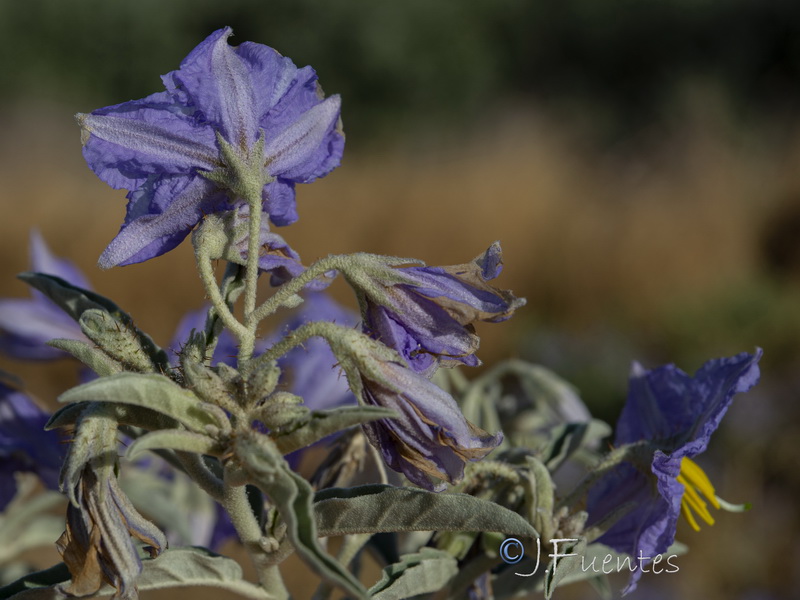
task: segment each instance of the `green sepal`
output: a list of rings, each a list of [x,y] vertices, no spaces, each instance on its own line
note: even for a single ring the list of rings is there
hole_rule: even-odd
[[[204,455],[219,456],[223,451],[222,445],[216,440],[208,436],[184,430],[168,429],[148,433],[134,441],[128,448],[125,455],[128,460],[134,460],[148,450],[165,449]]]
[[[155,411],[172,418],[193,431],[204,434],[209,426],[227,433],[230,429],[230,424],[223,410],[214,405],[200,401],[193,393],[180,387],[164,375],[148,374],[121,373],[113,376],[101,378],[73,388],[59,396],[58,400],[65,403],[106,401],[143,407]]]
[[[396,412],[382,407],[362,406],[344,407],[327,411],[313,411],[304,418],[303,422],[297,423],[297,428],[275,436],[274,442],[283,455],[312,444],[327,436],[347,428],[367,422],[377,420],[397,417]]]
[[[122,365],[101,350],[90,344],[81,340],[63,339],[55,339],[46,343],[50,346],[64,351],[70,354],[82,363],[87,366],[99,376],[103,377],[112,375],[123,371]]]
[[[94,292],[83,289],[55,276],[41,273],[29,272],[18,274],[18,278],[43,293],[78,323],[86,311],[93,310],[105,313],[123,329],[127,330],[136,336],[139,346],[152,363],[157,372],[167,371],[168,365],[168,355],[156,345],[150,337],[136,328],[131,317],[110,300]]]
[[[85,467],[89,466],[99,480],[104,480],[112,476],[117,464],[117,429],[118,423],[112,406],[100,403],[88,403],[80,414],[75,427],[75,432],[66,457],[62,466],[60,477],[60,486],[75,507],[79,507],[80,503],[76,495],[76,487],[80,481]]]
[[[399,562],[388,566],[383,569],[382,577],[369,591],[370,597],[374,600],[402,600],[426,593],[435,592],[443,588],[458,572],[458,564],[455,558],[446,552],[430,548],[422,548],[419,553],[402,556]]]
[[[492,531],[523,537],[538,537],[537,531],[520,515],[497,504],[464,494],[436,493],[414,488],[401,488],[385,485],[365,485],[349,489],[333,488],[317,492],[315,499],[315,510],[319,532],[324,536],[358,533],[369,533],[393,531]]]
[[[252,600],[269,600],[276,598],[263,589],[243,579],[242,569],[235,560],[211,552],[201,548],[192,547],[169,549],[165,550],[158,558],[142,560],[143,569],[135,584],[139,592],[162,589],[205,586],[230,591]],[[17,600],[66,600],[73,597],[61,591],[61,583],[69,579],[69,573],[63,563],[52,568],[26,577],[0,589],[0,599],[13,597]],[[115,594],[116,590],[109,586],[104,586],[93,598],[109,597]]]
[[[367,592],[360,582],[337,561],[327,554],[319,544],[318,537],[323,534],[317,530],[313,505],[314,493],[309,483],[290,468],[269,438],[252,430],[246,435],[239,435],[236,439],[235,452],[250,481],[263,491],[273,502],[286,526],[286,534],[296,550],[312,569],[326,580],[340,587],[357,598],[367,598]]]

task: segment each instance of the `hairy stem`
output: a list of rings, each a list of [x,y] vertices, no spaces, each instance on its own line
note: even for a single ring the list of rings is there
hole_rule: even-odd
[[[321,259],[309,266],[303,273],[284,284],[276,291],[274,295],[261,304],[252,314],[253,321],[257,323],[273,313],[303,289],[307,284],[328,271],[341,269],[345,255],[332,255]]]
[[[233,524],[257,571],[261,587],[278,599],[287,599],[289,595],[277,565],[273,564],[265,547],[266,539],[248,501],[245,486],[234,486],[225,484],[222,504],[230,516]]]
[[[199,273],[205,289],[210,301],[224,325],[236,335],[241,340],[247,337],[248,332],[247,328],[236,319],[221,293],[215,276],[211,259],[208,256],[201,248],[195,254]]]
[[[260,244],[261,222],[262,217],[260,188],[257,193],[251,193],[248,198],[249,214],[248,252],[245,275],[244,310],[244,324],[249,336],[240,339],[239,361],[241,365],[251,358],[254,349],[256,328],[259,320],[254,318],[257,296],[258,268]]]

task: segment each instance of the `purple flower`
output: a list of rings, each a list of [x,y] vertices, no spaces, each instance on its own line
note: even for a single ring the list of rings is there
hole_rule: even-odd
[[[27,360],[49,360],[67,356],[64,352],[46,345],[49,340],[60,338],[86,340],[78,324],[60,308],[43,294],[36,290],[31,290],[31,299],[0,299],[0,351],[16,358]],[[91,289],[90,285],[79,269],[70,261],[56,257],[49,250],[38,231],[33,230],[30,235],[30,262],[32,271],[57,276],[74,285],[86,289]]]
[[[730,358],[712,360],[703,365],[692,378],[672,364],[649,371],[635,363],[631,375],[628,399],[618,422],[615,444],[619,446],[646,440],[646,460],[620,463],[598,481],[588,493],[589,522],[596,522],[629,502],[635,507],[617,521],[598,541],[635,558],[651,558],[666,551],[674,540],[679,513],[683,515],[695,529],[699,530],[694,513],[709,524],[714,524],[706,500],[717,509],[720,505],[710,481],[692,458],[704,451],[736,394],[747,391],[758,382],[760,372],[757,364],[762,354],[760,348],[755,355],[743,353]],[[641,569],[636,569],[625,591],[632,591],[641,575]]]
[[[362,308],[365,331],[400,353],[414,371],[430,376],[438,365],[453,366],[458,363],[475,366],[481,363],[474,354],[480,343],[473,326],[476,321],[500,322],[508,319],[526,300],[514,297],[510,291],[497,289],[486,283],[499,275],[502,269],[501,246],[496,242],[470,263],[446,267],[417,267],[395,268],[385,266],[383,273],[372,275],[381,291],[376,293],[376,285],[362,292]]]
[[[243,203],[241,188],[257,185],[261,192],[263,210],[275,225],[286,225],[297,220],[294,192],[295,183],[307,183],[327,174],[339,164],[344,144],[340,121],[340,97],[323,98],[313,68],[300,68],[268,46],[246,42],[235,48],[226,43],[232,29],[226,27],[213,33],[190,53],[178,69],[162,77],[166,90],[142,99],[100,109],[77,118],[83,129],[84,156],[92,170],[111,187],[129,189],[127,214],[121,230],[99,259],[101,268],[142,262],[173,249],[206,214],[228,210]]]
[[[361,370],[361,396],[364,404],[389,408],[397,412],[399,417],[364,423],[362,427],[370,443],[378,450],[389,467],[405,475],[413,483],[428,490],[442,491],[445,487],[444,482],[434,483],[431,479],[456,483],[463,478],[465,462],[480,460],[502,442],[502,433],[491,435],[467,421],[452,397],[425,377],[391,360],[373,359],[369,368]]]
[[[0,511],[4,510],[15,494],[17,488],[14,472],[35,472],[49,489],[58,489],[59,474],[65,450],[58,432],[43,430],[50,416],[37,407],[28,395],[0,380]]]

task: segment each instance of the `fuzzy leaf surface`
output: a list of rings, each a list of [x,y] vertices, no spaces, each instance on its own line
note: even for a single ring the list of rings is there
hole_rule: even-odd
[[[348,489],[333,488],[317,492],[314,505],[320,536],[398,531],[493,531],[515,536],[538,537],[537,530],[518,514],[494,503],[464,494],[436,493],[414,488],[401,488],[384,485],[366,485]]]
[[[203,434],[206,426],[211,426],[224,430],[229,430],[229,423],[224,411],[213,405],[203,402],[191,392],[182,388],[165,376],[154,374],[121,373],[116,375],[95,380],[71,389],[59,396],[59,401],[64,403],[104,401],[139,406],[158,412],[174,419],[191,430]]]

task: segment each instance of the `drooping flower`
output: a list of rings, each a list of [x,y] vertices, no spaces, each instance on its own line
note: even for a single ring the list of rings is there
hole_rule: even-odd
[[[66,530],[56,544],[71,575],[71,580],[64,590],[67,595],[82,596],[96,593],[105,582],[116,588],[115,599],[132,600],[138,598],[136,583],[143,567],[131,535],[148,545],[144,547],[151,558],[159,555],[167,545],[166,537],[156,526],[140,515],[120,488],[115,476],[100,477],[88,465],[82,472],[74,494],[79,505],[69,504],[67,510]]]
[[[142,99],[100,109],[77,118],[83,129],[83,153],[91,169],[111,187],[129,189],[127,213],[122,229],[101,256],[99,263],[103,268],[145,261],[173,249],[205,215],[238,207],[243,202],[242,188],[257,186],[261,193],[263,211],[272,223],[284,226],[297,220],[294,192],[295,183],[307,183],[327,174],[339,164],[344,144],[340,121],[340,100],[337,95],[324,99],[313,68],[298,69],[291,61],[265,45],[246,42],[235,48],[227,43],[232,31],[226,27],[213,33],[190,53],[178,69],[162,77],[166,90]]]
[[[43,430],[50,416],[40,409],[29,397],[10,381],[0,380],[0,511],[4,510],[16,493],[17,487],[14,472],[32,472],[37,474],[49,489],[58,489],[59,473],[65,452],[65,448],[58,433]]]
[[[31,299],[4,298],[0,300],[0,351],[16,358],[27,360],[49,360],[63,357],[67,354],[58,349],[48,346],[47,342],[56,338],[87,340],[78,324],[54,303],[38,290],[31,290]],[[30,263],[31,271],[57,276],[74,285],[88,290],[92,289],[84,274],[70,261],[59,258],[52,254],[38,231],[32,230],[30,236]]]
[[[708,478],[692,459],[704,451],[736,394],[747,391],[758,382],[760,372],[757,364],[762,354],[760,349],[753,355],[743,353],[733,357],[713,360],[705,363],[692,378],[672,364],[648,371],[635,363],[631,376],[628,398],[618,423],[615,444],[619,446],[645,441],[645,462],[628,461],[618,464],[592,487],[587,498],[590,523],[598,521],[629,503],[634,508],[610,527],[597,541],[638,559],[652,557],[665,552],[674,541],[679,514],[683,514],[692,527],[699,530],[694,514],[710,525],[714,522],[707,505],[720,509],[720,503]],[[625,593],[634,590],[642,572],[639,568],[633,572]]]
[[[450,395],[419,374],[395,362],[380,362],[380,377],[362,378],[364,404],[393,409],[399,414],[399,418],[363,423],[362,427],[370,443],[379,450],[388,467],[404,474],[411,482],[423,488],[440,491],[445,487],[443,482],[433,483],[431,479],[456,483],[463,479],[465,461],[475,461],[484,457],[502,442],[502,434],[491,435],[466,420],[455,401]]]
[[[499,275],[502,269],[502,257],[499,243],[495,243],[468,264],[444,267],[407,267],[397,268],[384,265],[370,269],[369,274],[374,284],[360,292],[365,331],[400,353],[414,371],[430,376],[437,366],[453,366],[460,363],[473,367],[481,363],[474,354],[480,343],[473,326],[476,321],[498,322],[506,320],[525,303],[524,299],[514,297],[510,291],[497,289],[486,283]]]
[[[388,466],[406,476],[413,483],[428,490],[442,491],[445,487],[444,481],[455,484],[463,478],[465,462],[480,460],[502,442],[502,433],[491,435],[467,421],[453,397],[430,381],[427,377],[406,367],[395,351],[368,337],[359,334],[328,339],[347,376],[350,388],[362,404],[392,409],[398,417],[362,423],[362,428],[370,443],[377,449]]]

